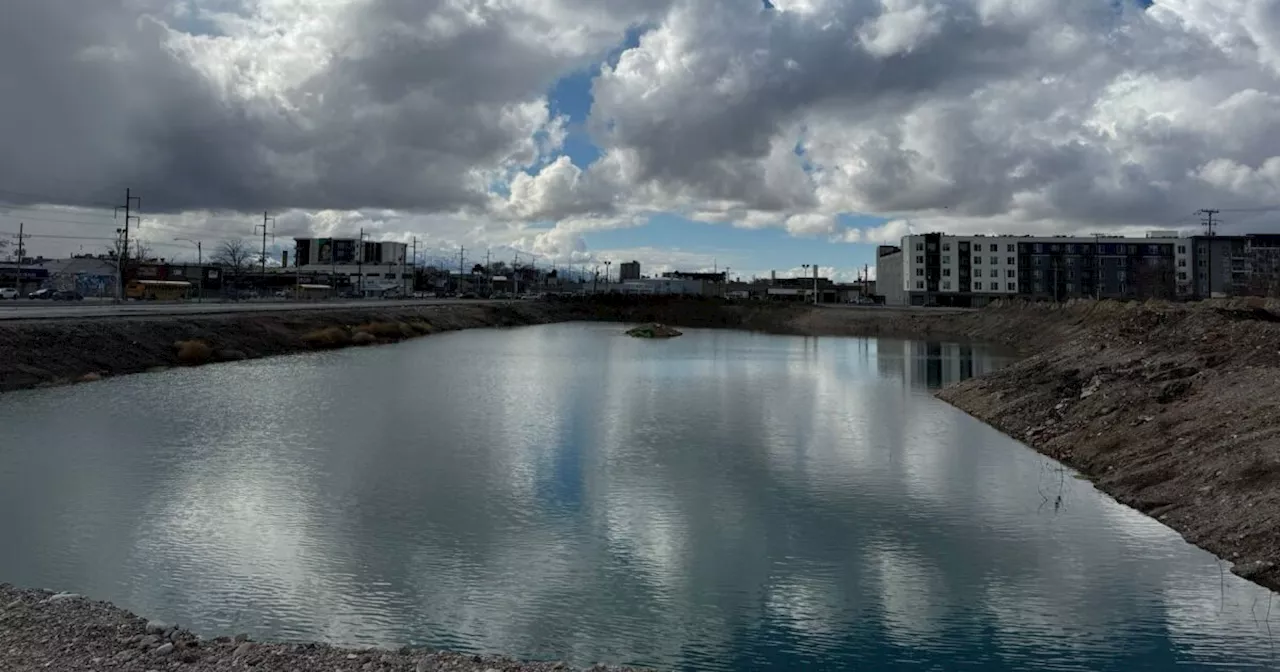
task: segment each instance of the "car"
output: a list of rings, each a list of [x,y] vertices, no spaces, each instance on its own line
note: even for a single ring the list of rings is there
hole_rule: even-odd
[[[19,298],[20,294],[18,290],[14,288],[0,288],[0,299],[6,300],[13,299],[15,300]]]
[[[39,300],[50,299],[54,291],[46,288],[34,291],[28,294],[26,298],[33,300]]]
[[[75,290],[59,290],[53,292],[50,298],[55,301],[80,301],[84,299],[84,296]]]

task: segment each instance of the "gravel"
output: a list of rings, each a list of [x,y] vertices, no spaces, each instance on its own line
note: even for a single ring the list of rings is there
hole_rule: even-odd
[[[258,643],[239,636],[206,640],[186,630],[157,621],[147,621],[113,605],[72,594],[18,588],[5,583],[0,586],[0,668],[5,672],[163,672],[167,671],[202,672],[250,670],[257,672],[555,672],[579,669],[555,662],[521,662],[499,657],[405,648],[398,651],[370,649],[344,649],[317,643]],[[624,670],[629,668],[595,666],[591,670]]]

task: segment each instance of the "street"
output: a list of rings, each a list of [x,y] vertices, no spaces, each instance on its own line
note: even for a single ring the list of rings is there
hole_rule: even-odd
[[[64,319],[86,319],[180,315],[194,315],[346,309],[374,309],[395,307],[487,302],[483,300],[451,299],[431,299],[378,300],[335,300],[311,302],[274,301],[227,303],[200,303],[128,302],[120,304],[89,300],[81,302],[60,302],[20,300],[0,302],[0,321]]]

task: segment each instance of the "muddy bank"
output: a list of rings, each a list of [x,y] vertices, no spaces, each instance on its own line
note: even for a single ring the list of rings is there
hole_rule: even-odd
[[[82,596],[21,589],[0,583],[0,669],[9,672],[108,670],[144,672],[154,670],[187,670],[192,672],[252,669],[264,672],[498,672],[545,672],[575,669],[559,663],[521,662],[504,658],[405,648],[397,651],[337,648],[321,644],[258,643],[241,636],[205,640],[180,627],[143,619],[107,603],[91,601]],[[624,669],[596,667],[592,670]]]
[[[1039,334],[1018,338],[1029,356],[1008,368],[943,389],[938,396],[1022,442],[1081,471],[1101,489],[1123,503],[1159,519],[1197,545],[1233,563],[1233,572],[1275,590],[1280,590],[1280,350],[1280,314],[1246,302],[1183,305],[1100,303],[1075,304],[1055,310],[1043,309]]]

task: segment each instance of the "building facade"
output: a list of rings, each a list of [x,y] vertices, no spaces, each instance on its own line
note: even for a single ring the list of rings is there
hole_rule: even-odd
[[[878,294],[883,297],[884,304],[890,306],[901,306],[907,304],[906,286],[903,281],[904,277],[902,265],[904,256],[901,247],[885,245],[877,247],[876,273]]]
[[[982,306],[994,300],[1013,297],[1060,302],[1073,298],[1175,298],[1191,291],[1189,283],[1179,286],[1178,268],[1190,268],[1191,240],[1161,236],[1138,238],[1107,237],[959,236],[932,233],[902,238],[901,286],[908,305]],[[885,266],[893,267],[892,257]],[[882,283],[889,279],[878,275]]]
[[[345,292],[369,296],[382,296],[390,294],[408,294],[414,290],[413,270],[408,262],[408,247],[406,243],[392,242],[363,241],[353,238],[295,238],[294,268],[278,268],[281,273],[292,273],[307,277],[311,283],[328,284]]]
[[[639,261],[633,261],[620,264],[619,271],[619,281],[624,282],[630,280],[637,280],[641,279],[641,267]]]

